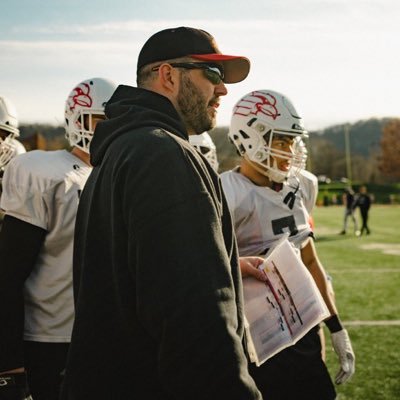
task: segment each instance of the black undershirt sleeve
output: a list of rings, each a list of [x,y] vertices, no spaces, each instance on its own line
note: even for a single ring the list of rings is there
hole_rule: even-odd
[[[0,233],[0,305],[1,309],[0,328],[0,372],[21,367],[23,366],[23,344],[24,310],[23,287],[26,279],[32,271],[46,234],[46,230],[13,217],[6,215]]]

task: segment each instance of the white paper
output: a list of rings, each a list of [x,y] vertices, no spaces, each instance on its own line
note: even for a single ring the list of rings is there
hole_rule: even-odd
[[[259,281],[252,277],[243,278],[244,297],[246,321],[246,331],[247,345],[251,360],[258,366],[283,349],[294,344],[305,335],[308,331],[330,315],[323,299],[311,275],[295,250],[288,240],[284,237],[272,250],[261,267],[268,279],[267,283]]]

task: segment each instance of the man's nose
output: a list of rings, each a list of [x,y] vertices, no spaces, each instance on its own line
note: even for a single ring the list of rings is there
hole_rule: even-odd
[[[215,94],[218,96],[223,96],[227,95],[228,91],[224,83],[224,82],[221,81],[218,85],[215,86]]]

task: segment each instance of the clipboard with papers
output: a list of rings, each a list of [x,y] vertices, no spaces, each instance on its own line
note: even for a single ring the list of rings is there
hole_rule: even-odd
[[[264,262],[259,268],[264,271],[267,278],[267,282],[262,282],[252,277],[243,278],[244,302],[246,321],[246,342],[250,360],[258,366],[285,348],[294,344],[299,340],[311,329],[330,315],[325,303],[311,275],[294,248],[285,236],[268,254]]]

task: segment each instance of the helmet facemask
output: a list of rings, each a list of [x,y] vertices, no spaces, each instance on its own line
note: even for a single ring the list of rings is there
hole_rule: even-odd
[[[15,134],[10,134],[7,136],[2,138],[2,130],[0,130],[0,171],[4,171],[5,168],[11,160],[13,158],[18,155],[22,154],[26,152],[26,150],[22,143],[15,139]]]
[[[15,153],[15,146],[13,145],[12,134],[11,134],[2,139],[0,135],[0,169],[4,169],[5,167],[13,157]]]
[[[68,127],[66,130],[66,136],[71,146],[77,147],[84,151],[84,152],[89,153],[89,149],[90,143],[93,137],[94,131],[94,125],[92,116],[99,116],[104,115],[104,109],[102,110],[84,109],[82,108],[75,113],[75,118],[66,119],[66,126]],[[72,126],[68,125],[72,122]]]
[[[17,113],[15,107],[11,101],[4,97],[0,95],[0,171],[3,171],[5,167],[15,155],[19,154],[16,138],[20,136],[18,126],[18,122]]]

